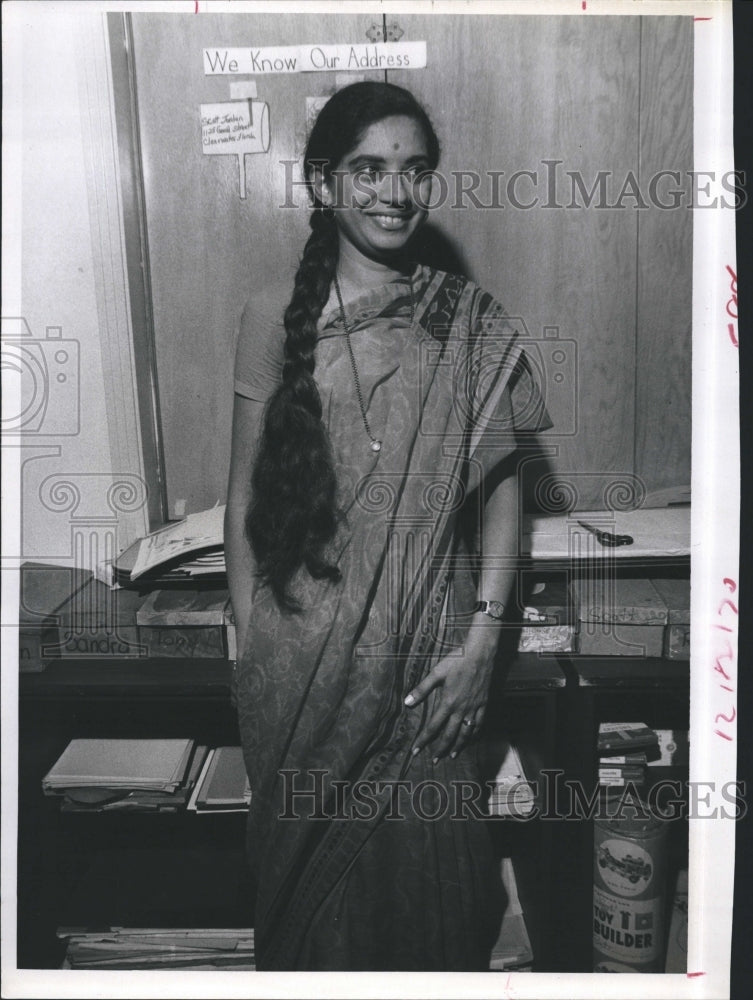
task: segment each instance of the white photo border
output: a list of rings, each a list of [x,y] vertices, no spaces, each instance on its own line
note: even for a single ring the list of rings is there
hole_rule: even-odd
[[[329,997],[473,997],[538,998],[611,997],[673,1000],[728,996],[734,878],[735,823],[729,819],[696,818],[690,820],[688,975],[485,973],[474,974],[161,972],[87,972],[16,969],[15,882],[15,836],[17,820],[17,638],[10,627],[19,599],[3,575],[2,824],[3,995],[10,997]],[[721,784],[736,779],[736,619],[739,552],[739,498],[738,353],[729,305],[736,291],[735,212],[728,209],[693,209],[693,334],[691,562],[691,781]],[[503,0],[499,2],[301,3],[200,1],[24,3],[3,4],[6,99],[4,103],[4,162],[3,283],[4,315],[19,315],[10,304],[20,306],[20,212],[21,128],[13,101],[18,95],[21,53],[12,51],[13,32],[28,7],[86,13],[120,11],[190,13],[317,11],[442,14],[616,16],[688,15],[695,19],[694,108],[694,170],[714,172],[717,178],[734,169],[732,130],[732,0],[586,0]],[[21,502],[14,456],[6,454],[3,464],[3,548],[13,546]],[[719,645],[720,633],[729,639],[732,658]],[[728,681],[722,689],[720,664]]]

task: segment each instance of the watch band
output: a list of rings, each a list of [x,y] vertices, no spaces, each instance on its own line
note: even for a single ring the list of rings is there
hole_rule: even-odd
[[[473,613],[481,612],[494,620],[499,621],[503,619],[504,615],[504,606],[501,602],[481,600],[476,605]]]
[[[470,610],[456,614],[450,621],[459,621],[470,617],[478,613],[486,614],[490,618],[496,621],[503,621],[505,607],[501,602],[480,600]]]

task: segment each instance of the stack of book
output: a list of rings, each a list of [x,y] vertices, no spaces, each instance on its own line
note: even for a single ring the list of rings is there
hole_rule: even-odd
[[[252,797],[242,753],[242,749],[238,746],[217,748],[210,750],[192,796],[188,804],[188,809],[199,814],[213,814],[219,812],[246,812]]]
[[[641,788],[646,783],[646,768],[647,762],[646,753],[636,752],[612,757],[606,756],[599,756],[599,786],[604,787],[623,787],[629,783]]]
[[[193,789],[207,753],[207,747],[197,747],[192,739],[74,739],[42,780],[44,795],[60,797],[64,811],[150,810],[175,811],[185,806]]]
[[[656,732],[644,723],[637,722],[600,723],[597,747],[599,755],[599,786],[604,787],[623,787],[629,784],[639,788],[645,785],[649,758],[658,754],[659,741]]]
[[[58,937],[68,942],[63,968],[79,970],[113,970],[118,969],[141,970],[254,970],[254,929],[180,928],[131,928],[113,927],[98,931],[87,931],[80,928],[60,927],[57,932]]]

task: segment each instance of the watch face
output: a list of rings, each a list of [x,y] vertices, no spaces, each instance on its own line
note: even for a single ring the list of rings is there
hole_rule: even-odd
[[[496,601],[489,601],[487,604],[486,614],[495,619],[501,620],[504,613],[504,605]]]

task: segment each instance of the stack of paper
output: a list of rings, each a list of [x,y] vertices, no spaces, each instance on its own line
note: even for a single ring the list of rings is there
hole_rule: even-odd
[[[237,812],[246,811],[252,797],[241,748],[235,746],[210,750],[193,794],[187,808],[198,813]]]
[[[493,785],[489,800],[489,810],[491,815],[506,816],[522,816],[530,814],[534,807],[535,801],[534,790],[525,775],[517,749],[508,743],[501,746],[501,759]]]
[[[177,808],[184,804],[193,786],[206,754],[206,747],[196,748],[192,739],[74,739],[43,779],[43,791],[47,795],[64,797],[64,808],[75,809],[134,808]]]
[[[501,864],[501,876],[507,899],[507,903],[498,938],[491,955],[490,970],[498,971],[514,967],[523,971],[520,966],[529,966],[533,958],[533,953],[520,902],[511,858],[503,858]]]
[[[84,929],[60,927],[57,936],[68,941],[64,968],[77,969],[128,969],[135,970],[172,969],[213,970],[217,969],[254,970],[254,929],[203,929],[108,928],[102,931],[84,931]]]
[[[169,581],[191,578],[195,576],[224,576],[226,571],[223,543],[225,506],[218,503],[213,508],[191,514],[179,522],[171,522],[143,537],[119,555],[115,563],[116,576],[119,583],[133,582],[146,574],[150,580]]]

